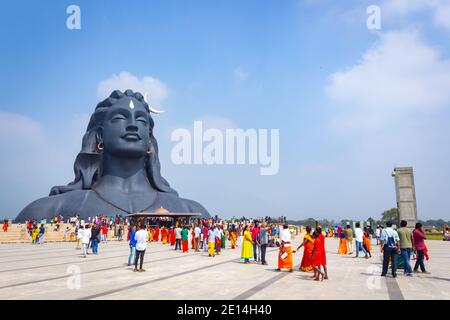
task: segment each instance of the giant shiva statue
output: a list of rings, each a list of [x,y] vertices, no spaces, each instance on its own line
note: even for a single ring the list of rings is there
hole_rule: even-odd
[[[78,215],[81,219],[101,214],[106,215],[120,214],[124,216],[131,213],[152,212],[158,208],[163,207],[171,212],[184,213],[201,213],[203,217],[209,217],[208,211],[200,204],[191,200],[180,198],[177,193],[161,175],[158,154],[158,145],[153,133],[154,122],[150,114],[159,112],[150,106],[142,94],[128,90],[123,92],[116,90],[106,99],[97,105],[92,115],[82,142],[82,148],[76,158],[74,166],[75,177],[74,181],[65,186],[57,186],[52,188],[48,197],[36,200],[23,209],[16,219],[17,223],[32,219],[50,218],[55,215],[72,216]]]

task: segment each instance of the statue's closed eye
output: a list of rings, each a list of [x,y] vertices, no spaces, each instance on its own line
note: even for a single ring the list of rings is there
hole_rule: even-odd
[[[125,116],[121,114],[118,114],[114,116],[114,118],[113,116],[111,120],[113,121],[120,120],[126,120],[126,117]]]
[[[143,117],[139,117],[135,120],[138,121],[139,121],[145,124],[146,126],[148,124],[147,120]]]

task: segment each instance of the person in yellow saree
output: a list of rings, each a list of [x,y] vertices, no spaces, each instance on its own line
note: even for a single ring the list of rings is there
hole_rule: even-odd
[[[241,255],[241,259],[244,259],[244,264],[249,264],[250,260],[253,256],[253,251],[252,236],[248,230],[248,226],[245,226],[243,230],[243,239]]]
[[[207,228],[209,228],[208,233],[208,253],[210,257],[214,257],[215,255],[215,234],[213,230],[211,225]]]
[[[339,235],[339,239],[340,237],[339,243],[338,254],[341,255],[347,255],[348,253],[348,249],[346,237],[346,233],[345,228],[342,228],[341,232]]]
[[[38,240],[39,230],[40,229],[36,226],[38,225],[36,225],[33,230],[32,233],[32,243],[35,243],[36,244]]]
[[[312,259],[312,254],[314,246],[314,241],[312,237],[311,236],[311,232],[312,230],[310,226],[306,226],[306,233],[304,236],[303,241],[298,247],[295,252],[298,251],[303,245],[304,249],[303,255],[299,269],[300,270],[304,272],[313,272]]]

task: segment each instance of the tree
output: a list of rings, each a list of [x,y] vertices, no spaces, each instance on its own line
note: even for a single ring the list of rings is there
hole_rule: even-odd
[[[392,208],[390,209],[385,211],[381,214],[382,216],[381,220],[384,222],[391,221],[397,221],[399,217],[398,210],[397,208]]]

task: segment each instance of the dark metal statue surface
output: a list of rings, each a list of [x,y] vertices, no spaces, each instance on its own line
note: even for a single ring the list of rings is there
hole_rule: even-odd
[[[106,99],[98,104],[91,118],[86,132],[83,138],[82,148],[75,161],[74,167],[75,175],[74,181],[65,186],[56,186],[51,189],[50,196],[36,200],[23,209],[16,219],[17,223],[32,219],[50,218],[55,215],[72,216],[79,215],[81,219],[98,215],[113,215],[120,214],[125,216],[130,213],[151,212],[158,208],[163,207],[172,212],[190,212],[201,213],[203,217],[209,217],[208,211],[200,204],[191,200],[180,198],[177,193],[161,175],[157,141],[153,135],[154,122],[150,114],[151,109],[141,94],[130,90],[123,92],[116,90]]]

